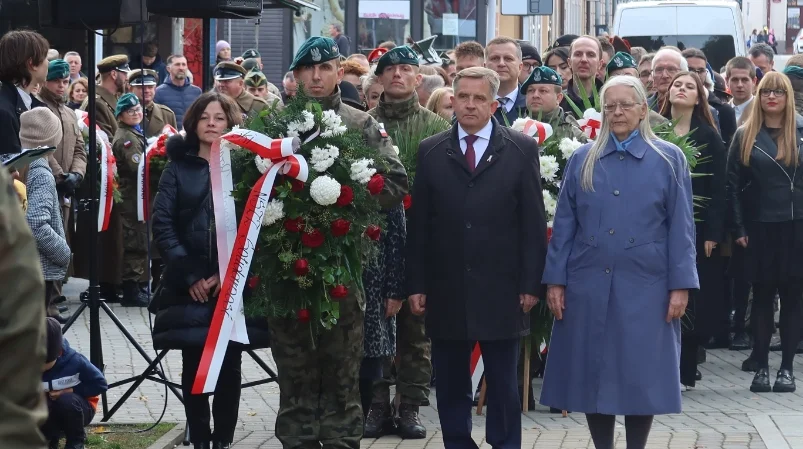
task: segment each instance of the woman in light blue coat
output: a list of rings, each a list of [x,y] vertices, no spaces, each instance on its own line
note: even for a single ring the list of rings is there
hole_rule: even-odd
[[[680,320],[686,309],[689,289],[698,289],[692,195],[689,166],[680,148],[657,138],[649,126],[647,95],[637,77],[615,77],[606,84],[600,95],[604,111],[600,136],[597,141],[579,148],[568,162],[562,183],[543,281],[548,286],[547,301],[555,319],[540,403],[554,408],[585,413],[596,449],[613,449],[615,415],[625,415],[628,449],[637,449],[645,446],[654,415],[681,412],[681,400],[679,374]]]

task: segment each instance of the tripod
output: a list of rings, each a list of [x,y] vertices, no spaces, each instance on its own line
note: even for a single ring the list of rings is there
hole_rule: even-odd
[[[155,362],[138,343],[106,303],[100,299],[100,288],[98,278],[98,222],[97,218],[99,205],[97,186],[98,180],[97,140],[96,129],[96,85],[91,81],[88,85],[87,109],[89,120],[88,145],[89,198],[82,200],[82,210],[89,212],[90,236],[88,248],[89,254],[89,289],[81,294],[81,304],[62,328],[62,332],[66,332],[86,309],[89,308],[90,348],[90,362],[103,373],[105,371],[100,330],[100,310],[102,309],[145,361],[151,365]],[[89,63],[87,69],[88,80],[95,80],[95,63],[96,55],[95,46],[91,44],[95,38],[95,30],[88,30],[87,35]],[[102,398],[104,417],[101,421],[106,422],[110,417],[107,396],[104,391]],[[141,376],[135,376],[124,380],[110,384],[110,388],[136,381]],[[181,392],[172,385],[167,384],[171,391],[182,401]],[[166,382],[168,382],[162,370],[158,368],[153,370],[156,375]],[[112,409],[117,410],[128,397],[124,396]]]

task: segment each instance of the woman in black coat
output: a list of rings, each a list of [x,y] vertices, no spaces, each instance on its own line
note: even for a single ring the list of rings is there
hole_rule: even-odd
[[[697,352],[699,345],[707,342],[726,306],[723,281],[726,264],[718,246],[723,242],[726,210],[726,153],[722,139],[718,132],[710,110],[705,89],[699,77],[691,72],[680,72],[674,78],[670,86],[669,95],[662,112],[665,117],[678,121],[673,132],[679,136],[685,136],[700,148],[699,162],[693,171],[701,176],[692,178],[693,195],[705,198],[703,205],[696,210],[696,234],[697,266],[700,285],[699,291],[692,293],[688,306],[687,318],[683,323],[681,347],[680,370],[681,385],[693,387],[697,378]]]
[[[209,168],[209,160],[212,143],[227,129],[241,122],[239,107],[228,97],[213,91],[201,95],[189,108],[184,118],[186,137],[178,135],[168,139],[167,150],[170,161],[161,177],[153,211],[153,236],[165,264],[160,290],[156,292],[151,309],[158,310],[154,325],[154,346],[165,348],[181,348],[183,365],[182,382],[185,408],[192,441],[196,449],[228,448],[232,442],[238,414],[241,377],[241,348],[230,344],[224,359],[216,387],[212,413],[215,421],[215,431],[211,433],[208,396],[190,394],[199,364],[221,282],[219,274]]]
[[[769,72],[759,84],[757,96],[750,106],[750,116],[734,137],[728,157],[728,189],[736,243],[745,249],[744,272],[746,280],[752,283],[753,299],[751,322],[755,341],[753,358],[759,366],[750,388],[751,392],[792,392],[796,389],[793,373],[793,363],[800,336],[800,329],[803,292],[803,170],[801,166],[800,144],[803,139],[803,120],[796,118],[792,85],[786,76],[777,72]],[[780,323],[782,360],[774,386],[770,388],[768,358],[770,340],[774,330],[774,298],[777,291],[781,300]]]

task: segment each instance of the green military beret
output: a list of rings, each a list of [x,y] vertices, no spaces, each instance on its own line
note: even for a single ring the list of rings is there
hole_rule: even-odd
[[[617,52],[613,58],[608,62],[606,69],[607,73],[617,70],[627,68],[637,68],[637,65],[634,59],[630,54],[623,52]]]
[[[252,58],[254,57],[243,60],[240,65],[247,71],[251,71],[256,68],[258,71],[262,69],[259,66],[259,61],[255,58]]]
[[[529,86],[535,84],[547,84],[559,86],[562,86],[562,77],[552,69],[547,66],[541,66],[539,67],[535,67],[527,79],[522,85],[519,91],[521,95],[526,95]]]
[[[340,58],[339,48],[333,39],[326,37],[315,36],[306,40],[301,46],[297,52],[295,57],[289,69],[293,70],[301,66],[305,66],[314,65]]]
[[[784,75],[785,74],[789,77],[795,77],[799,79],[803,79],[803,68],[802,68],[798,66],[790,65],[792,66],[787,66],[783,71]]]
[[[115,117],[118,118],[121,114],[127,110],[140,104],[139,99],[132,93],[126,93],[118,99],[115,111]]]
[[[158,75],[156,71],[149,69],[145,69],[144,71],[140,69],[136,69],[129,72],[128,77],[128,81],[130,85],[147,86],[156,86],[158,83]]]
[[[69,76],[69,64],[62,59],[56,59],[49,62],[48,66],[47,81],[68,78]]]
[[[229,80],[239,78],[243,78],[247,73],[246,69],[236,63],[229,61],[222,61],[214,68],[214,78],[218,81]]]
[[[261,58],[261,56],[257,49],[247,49],[242,55],[242,57],[245,61],[245,59],[256,58]]]
[[[113,55],[105,58],[100,61],[97,65],[99,73],[106,73],[110,72],[114,70],[127,73],[131,70],[129,66],[129,58],[125,55],[122,54],[118,55]]]
[[[375,71],[376,76],[381,75],[387,67],[397,65],[403,64],[419,66],[419,62],[417,54],[415,53],[413,49],[407,46],[399,46],[390,50],[379,58]]]
[[[267,84],[267,80],[265,75],[262,72],[254,70],[249,72],[245,77],[245,85],[251,87],[259,87]]]

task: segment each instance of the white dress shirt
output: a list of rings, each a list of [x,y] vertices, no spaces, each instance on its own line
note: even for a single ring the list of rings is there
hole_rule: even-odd
[[[518,94],[518,87],[512,91],[503,97],[508,98],[506,105],[505,103],[503,107],[505,108],[506,112],[510,112],[513,108],[515,106]],[[497,99],[504,98],[499,96],[498,95]],[[500,106],[502,106],[501,101],[500,102]]]
[[[493,128],[493,124],[490,119],[487,124],[479,131],[475,135],[478,137],[473,146],[475,153],[475,167],[478,166],[489,144]],[[461,151],[465,156],[467,149],[467,144],[464,138],[469,135],[462,127],[462,126],[458,124],[458,135]]]
[[[30,111],[32,104],[32,98],[31,94],[28,93],[18,86],[16,86],[17,90],[25,105],[28,111],[29,109]]]
[[[733,109],[734,109],[737,123],[737,125],[742,115],[746,109],[752,102],[755,96],[751,96],[751,98],[743,103],[739,105],[732,105]]]

